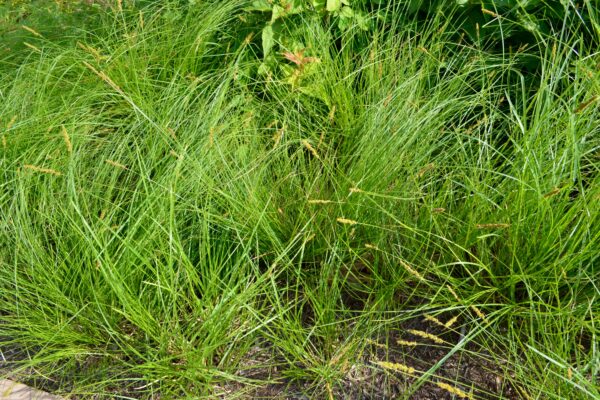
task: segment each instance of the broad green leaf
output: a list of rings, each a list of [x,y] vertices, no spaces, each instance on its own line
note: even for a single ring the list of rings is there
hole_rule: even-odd
[[[274,8],[273,9],[271,21],[273,22],[282,17],[286,15],[287,13],[286,8],[285,10],[282,6],[276,5],[272,7]]]
[[[274,33],[273,28],[271,24],[268,24],[263,28],[262,33],[262,43],[263,53],[264,57],[268,56],[271,50],[274,45]]]
[[[350,19],[354,17],[355,15],[355,14],[354,10],[350,7],[343,7],[340,12],[339,14],[341,18],[346,18]]]
[[[286,0],[287,1],[284,5],[284,8],[288,9],[287,10],[287,14],[289,15],[298,14],[304,11],[305,9],[305,1],[301,0]]]
[[[326,6],[327,0],[312,0],[311,3],[312,7],[316,8],[315,9],[315,10],[320,11],[324,10]]]
[[[273,7],[267,0],[256,0],[252,2],[250,6],[245,9],[249,11],[254,11],[267,12],[271,11]]]
[[[335,12],[339,10],[341,8],[342,4],[342,0],[327,0],[327,4],[326,7],[327,11],[331,12]]]
[[[365,13],[361,11],[358,11],[354,13],[354,19],[356,23],[361,30],[368,31],[370,28],[370,22],[368,17]],[[350,7],[345,7],[348,8]]]

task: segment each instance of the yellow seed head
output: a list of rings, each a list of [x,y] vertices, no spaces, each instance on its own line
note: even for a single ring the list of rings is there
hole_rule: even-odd
[[[330,200],[314,199],[309,199],[308,202],[310,204],[329,204],[334,203],[334,202]]]
[[[37,172],[58,176],[62,175],[60,172],[52,169],[40,167],[35,165],[25,164],[23,168],[28,169]]]
[[[93,56],[96,60],[98,62],[102,61],[103,57],[98,50],[90,46],[84,44],[80,42],[77,42],[77,46],[79,47]]]
[[[108,159],[106,159],[105,162],[110,165],[126,170],[127,168],[127,166],[118,162]]]
[[[101,79],[110,86],[116,91],[123,94],[123,90],[107,75],[102,71],[100,71],[96,69],[90,64],[84,61],[83,60],[83,64],[89,69],[93,72]]]
[[[482,10],[482,13],[489,15],[495,18],[498,18],[499,16],[498,14],[490,10],[486,9],[482,7],[481,12]]]
[[[21,28],[31,33],[35,36],[39,37],[43,37],[43,35],[42,35],[38,32],[32,28],[28,27],[29,26],[22,25]]]
[[[398,339],[397,342],[398,345],[406,346],[410,347],[414,347],[418,345],[419,343],[415,341],[408,341],[400,339]]]
[[[41,49],[36,46],[31,44],[27,42],[23,42],[23,44],[27,47],[28,47],[33,50],[39,53],[41,53]]]
[[[454,316],[454,317],[447,321],[444,325],[445,327],[449,329],[450,328],[455,324],[458,319],[458,316]]]
[[[503,228],[507,228],[511,226],[510,224],[502,223],[491,223],[487,224],[476,224],[476,228],[480,229],[484,229]]]
[[[378,250],[376,251],[381,251],[378,247],[372,244],[368,243],[366,243],[365,246],[365,248],[369,249]]]
[[[254,34],[252,31],[251,33],[246,36],[244,40],[244,45],[246,45],[246,46],[250,44],[253,38]]]
[[[17,117],[15,116],[13,116],[7,125],[6,128],[7,131],[10,130],[16,121]]]
[[[461,302],[461,301],[457,294],[456,293],[450,285],[447,285],[447,288],[449,291],[457,301]]]
[[[416,336],[418,336],[423,338],[428,339],[438,344],[443,344],[446,342],[437,336],[424,331],[411,329],[412,330],[408,330],[408,332]]]
[[[69,154],[72,153],[73,147],[72,148],[72,143],[70,139],[69,135],[64,125],[61,125],[61,133],[65,142],[67,149],[67,150]]]
[[[533,400],[533,399],[529,394],[524,388],[520,386],[516,386],[516,387],[520,393],[523,397],[524,399],[529,400]]]
[[[483,320],[487,322],[487,319],[485,314],[477,307],[473,305],[470,306],[470,307],[477,316]]]
[[[428,321],[432,322],[437,325],[441,326],[445,326],[445,324],[440,321],[437,317],[430,315],[425,315],[425,320]]]
[[[212,147],[214,145],[215,129],[214,127],[210,127],[209,132],[209,146]]]
[[[426,281],[424,277],[418,272],[414,269],[407,263],[402,260],[399,260],[400,263],[407,271],[408,272],[419,280],[422,281]]]
[[[469,393],[467,393],[460,389],[456,387],[450,385],[443,382],[436,382],[436,385],[441,388],[452,394],[464,399],[473,399],[473,396]]]
[[[418,172],[416,176],[418,177],[416,178],[420,178],[424,175],[429,171],[434,169],[435,168],[435,164],[433,163],[429,163],[419,171]]]
[[[342,224],[352,225],[356,225],[357,223],[357,221],[352,220],[344,218],[339,217],[339,218],[335,219],[338,220],[336,221]]]
[[[387,349],[387,346],[385,345],[370,339],[366,339],[366,342],[372,345],[383,349]]]
[[[94,73],[99,76],[100,72],[93,67],[92,65],[85,61],[83,61],[83,64]]]
[[[354,187],[352,188],[350,188],[350,193],[362,193],[363,191],[361,189]]]
[[[282,138],[284,133],[284,128],[280,128],[282,129],[277,130],[275,134],[273,136],[274,143],[273,148],[274,148],[278,145]]]
[[[334,121],[336,109],[336,107],[334,104],[330,111],[328,116],[330,123],[333,123]]]
[[[399,363],[395,363],[383,361],[374,361],[373,363],[377,365],[386,369],[388,369],[400,372],[407,374],[412,375],[416,374],[416,370],[412,367]]]
[[[557,187],[555,188],[549,192],[543,195],[545,196],[542,197],[547,198],[552,197],[560,192],[560,188]]]
[[[318,154],[315,148],[310,144],[308,140],[304,139],[303,141],[302,139],[302,143],[313,155],[314,156],[318,158]]]

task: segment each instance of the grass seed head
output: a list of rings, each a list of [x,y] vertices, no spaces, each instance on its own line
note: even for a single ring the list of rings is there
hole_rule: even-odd
[[[482,10],[482,13],[489,15],[495,18],[499,18],[500,16],[500,15],[494,12],[483,7],[482,6],[481,12]]]
[[[446,286],[448,290],[458,302],[461,302],[461,300],[458,296],[456,292],[454,290],[450,285],[448,285]]]
[[[490,223],[486,224],[476,224],[476,228],[479,229],[488,229],[503,228],[507,228],[511,226],[510,224],[504,223]]]
[[[488,322],[488,321],[485,314],[477,307],[475,305],[471,305],[470,307],[477,316],[486,322]]]
[[[328,118],[331,124],[332,123],[333,123],[335,118],[336,108],[336,107],[334,104],[329,113]]]
[[[45,168],[29,164],[25,164],[23,168],[28,169],[37,172],[48,174],[56,176],[60,176],[63,174],[62,173],[56,170],[48,168]]]
[[[342,224],[351,225],[356,225],[357,223],[357,221],[340,217],[339,217],[335,219],[340,223]]]
[[[424,277],[417,271],[414,269],[407,263],[402,260],[399,260],[400,264],[404,267],[407,272],[408,272],[416,278],[421,281],[426,281]]]
[[[71,154],[73,149],[72,143],[69,135],[67,129],[63,126],[65,125],[61,125],[61,133],[65,142],[67,149],[68,153]]]
[[[429,163],[424,167],[419,170],[416,176],[419,178],[423,177],[426,173],[434,169],[435,168],[435,164],[433,163]]]
[[[318,158],[318,154],[315,148],[310,144],[308,140],[304,139],[303,141],[302,139],[302,143],[311,153],[312,154],[317,158]]]
[[[101,60],[107,57],[102,56],[100,52],[96,49],[90,46],[84,44],[80,42],[77,42],[77,46],[93,56],[96,60],[97,62],[101,62]]]
[[[587,108],[589,106],[599,99],[600,99],[600,96],[596,95],[595,95],[588,100],[580,104],[573,112],[576,114],[581,112]]]
[[[32,28],[24,25],[22,25],[21,28],[31,33],[35,36],[42,38],[44,36]]]
[[[170,128],[167,128],[167,132],[168,132],[170,137],[174,140],[177,140],[177,137],[175,132],[172,128],[168,127]]]
[[[330,200],[314,199],[309,199],[308,202],[310,204],[330,204],[335,202]]]
[[[415,341],[409,341],[401,339],[398,339],[396,342],[398,345],[410,347],[414,347],[418,345],[419,343]]]
[[[549,198],[554,196],[559,193],[560,193],[560,188],[556,187],[549,192],[543,195],[544,198]]]
[[[410,375],[415,375],[417,371],[412,367],[405,365],[406,364],[388,362],[384,361],[377,361],[379,360],[372,362],[375,364],[385,369],[387,369],[404,373]]]
[[[412,330],[408,330],[408,332],[416,336],[418,336],[423,338],[428,339],[438,344],[442,344],[446,343],[444,340],[433,334],[431,334],[427,332],[419,330],[411,329]]]
[[[378,347],[384,349],[388,349],[388,347],[387,346],[376,341],[371,339],[365,339],[366,343],[370,344],[376,347]]]
[[[455,324],[458,319],[458,316],[454,316],[454,317],[447,321],[444,325],[445,327],[449,329],[450,328]]]
[[[250,44],[254,36],[254,32],[252,32],[246,36],[244,40],[244,45],[246,46]]]
[[[18,116],[13,116],[9,122],[8,123],[6,127],[6,131],[10,130],[16,121],[17,117]]]
[[[43,52],[41,50],[41,49],[34,45],[27,42],[23,42],[24,45],[29,48],[39,53]]]
[[[280,130],[279,128],[273,136],[273,139],[274,143],[273,148],[274,148],[278,145],[282,138],[284,133],[284,128],[281,128]]]
[[[444,326],[446,325],[437,318],[437,317],[427,314],[424,319],[424,320],[432,322],[437,325],[440,326]]]
[[[126,170],[127,168],[127,166],[118,162],[108,159],[106,159],[105,162],[110,165]]]
[[[466,392],[458,388],[443,382],[436,382],[436,385],[441,388],[454,395],[458,396],[459,398],[466,399],[473,399],[473,397],[470,393],[466,393]]]

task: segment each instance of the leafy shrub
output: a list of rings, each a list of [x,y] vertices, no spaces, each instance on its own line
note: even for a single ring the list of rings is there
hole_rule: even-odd
[[[351,29],[370,31],[388,23],[387,29],[395,30],[388,25],[402,13],[406,24],[416,24],[420,26],[439,23],[443,28],[456,34],[455,41],[465,40],[469,43],[490,50],[508,51],[513,47],[522,49],[540,43],[544,43],[549,36],[559,37],[565,40],[568,35],[580,35],[585,45],[597,45],[600,32],[597,16],[600,2],[596,0],[584,0],[583,5],[561,0],[414,0],[400,1],[371,0],[254,0],[245,8],[246,14],[241,18],[261,30],[262,55],[267,62],[272,60],[272,51],[298,51],[299,44],[290,39],[307,19],[320,20],[338,36]]]

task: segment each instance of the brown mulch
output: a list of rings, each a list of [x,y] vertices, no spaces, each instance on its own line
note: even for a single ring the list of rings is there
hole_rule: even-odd
[[[359,363],[351,366],[336,387],[328,387],[324,384],[312,384],[308,382],[296,382],[282,378],[282,373],[273,366],[268,344],[257,346],[248,354],[248,358],[244,363],[247,369],[238,373],[249,378],[276,381],[256,388],[249,388],[236,383],[223,387],[223,399],[237,394],[240,398],[305,400],[310,399],[348,399],[353,400],[384,399],[447,400],[465,398],[476,400],[499,399],[516,400],[524,397],[507,380],[508,366],[473,343],[466,343],[463,348],[451,355],[419,385],[418,378],[446,357],[462,336],[460,327],[451,329],[421,318],[416,318],[403,323],[399,329],[385,337],[370,341]],[[415,372],[411,374],[384,368],[376,364],[379,360],[399,364],[407,368],[414,368]],[[434,335],[446,343],[440,344],[410,332],[412,329]],[[418,346],[410,346],[404,342],[418,342]],[[440,318],[444,323],[453,317],[450,315],[444,319]],[[261,363],[270,366],[260,367]],[[457,392],[451,393],[452,387]]]

